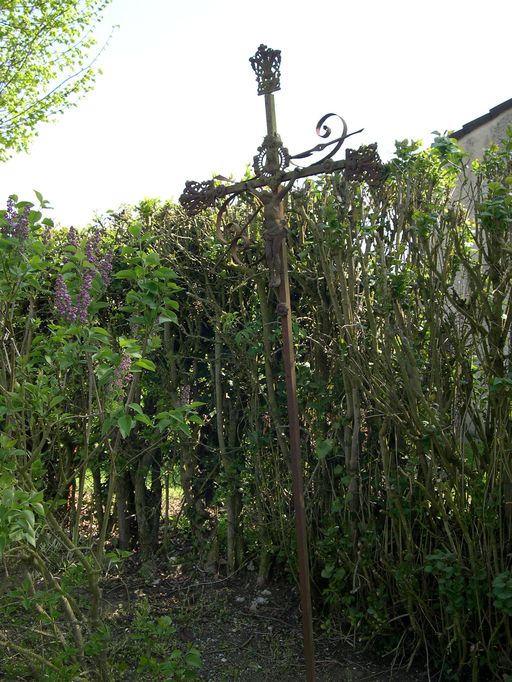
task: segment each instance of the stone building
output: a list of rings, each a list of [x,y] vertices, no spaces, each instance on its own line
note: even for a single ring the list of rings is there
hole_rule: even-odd
[[[462,128],[449,135],[457,140],[468,156],[465,160],[465,170],[460,177],[453,194],[454,198],[468,207],[469,215],[473,215],[472,206],[475,199],[474,184],[475,179],[471,167],[471,162],[475,159],[481,159],[485,151],[493,144],[500,143],[506,136],[507,127],[512,126],[512,98],[492,108],[488,113],[464,124]],[[466,299],[470,296],[469,287],[469,282],[466,275],[460,272],[455,279],[455,290],[461,299]]]
[[[500,142],[505,137],[506,133],[507,127],[512,126],[512,98],[493,108],[487,113],[463,125],[461,129],[454,132],[451,136],[455,138],[467,153],[471,159],[481,158],[484,152],[491,144]]]

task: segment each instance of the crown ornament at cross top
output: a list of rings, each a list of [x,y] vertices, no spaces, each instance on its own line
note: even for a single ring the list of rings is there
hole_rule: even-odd
[[[280,90],[280,75],[281,51],[272,49],[261,43],[255,55],[249,60],[256,75],[258,86],[258,95],[266,95]]]

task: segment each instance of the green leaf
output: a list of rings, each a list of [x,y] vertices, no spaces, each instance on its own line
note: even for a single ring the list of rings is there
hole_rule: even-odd
[[[167,267],[160,267],[154,271],[154,275],[156,275],[164,279],[172,278],[176,278],[177,276],[176,272],[171,269]]]
[[[136,414],[134,418],[135,418],[135,420],[145,424],[145,425],[149,426],[153,426],[153,424],[151,420],[147,415],[143,414]]]
[[[191,647],[185,655],[185,662],[189,667],[196,668],[200,668],[202,664],[201,655],[197,648]]]
[[[139,238],[142,232],[142,228],[140,224],[138,223],[134,223],[128,227],[128,230],[135,238]]]
[[[140,367],[144,369],[146,369],[150,371],[155,371],[156,367],[155,363],[150,360],[146,359],[141,359],[136,361],[133,365],[135,367]]]
[[[321,572],[321,576],[324,578],[329,579],[332,575],[334,571],[334,565],[332,564],[327,564]]]
[[[159,323],[169,322],[174,323],[178,322],[177,321],[177,317],[175,313],[168,311],[167,311],[160,315],[158,319]]]
[[[325,458],[329,455],[333,448],[334,444],[332,439],[326,439],[322,441],[317,442],[316,455],[320,460]]]
[[[115,273],[114,278],[119,279],[127,279],[129,280],[136,279],[136,274],[134,270],[130,269],[124,269],[126,270],[121,270]]]
[[[34,509],[39,515],[44,516],[45,516],[45,511],[43,506],[40,502],[36,502],[32,504],[32,505]]]
[[[30,527],[34,527],[35,520],[34,513],[29,509],[21,509],[20,514],[28,523]]]
[[[109,337],[110,336],[109,332],[105,329],[100,327],[94,327],[90,330],[94,333],[101,336],[105,336]]]
[[[160,260],[159,256],[155,252],[151,252],[147,254],[146,254],[144,259],[146,264],[150,265],[151,266],[155,266],[159,264]]]
[[[130,433],[135,424],[135,422],[132,417],[124,413],[118,420],[117,424],[120,432],[123,438],[126,438]]]

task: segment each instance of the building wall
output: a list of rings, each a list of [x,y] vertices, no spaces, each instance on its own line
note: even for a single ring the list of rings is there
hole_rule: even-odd
[[[472,186],[475,178],[471,170],[471,162],[476,159],[481,159],[485,151],[493,144],[499,144],[506,136],[507,127],[512,126],[512,99],[493,108],[486,114],[466,124],[452,135],[468,155],[465,161],[465,171],[458,181],[453,197],[470,207],[473,194]]]
[[[505,138],[507,127],[512,126],[512,106],[499,113],[493,115],[493,110],[487,115],[465,126],[454,134],[459,143],[468,154],[471,159],[482,158],[484,151],[492,144],[498,143]]]
[[[500,143],[506,136],[507,127],[512,126],[512,99],[490,110],[489,113],[464,125],[462,129],[451,135],[456,138],[460,145],[469,156],[465,161],[466,169],[464,176],[460,178],[454,191],[453,197],[467,206],[471,206],[472,188],[474,177],[471,168],[471,162],[476,159],[481,159],[484,153],[491,145]],[[469,295],[469,283],[465,274],[459,272],[454,281],[455,290],[461,298],[467,299]]]

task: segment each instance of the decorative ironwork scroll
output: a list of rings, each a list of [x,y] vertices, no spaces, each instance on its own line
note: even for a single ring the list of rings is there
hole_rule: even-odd
[[[330,137],[332,133],[331,127],[326,125],[326,121],[334,116],[342,122],[342,135],[328,142],[318,144],[310,149],[290,157],[291,163],[296,166],[300,166],[294,160],[304,159],[313,156],[316,152],[320,152],[331,146],[333,147],[328,154],[315,161],[315,165],[333,157],[341,147],[347,137],[356,133],[348,134],[348,128],[344,119],[336,113],[328,113],[319,120],[316,126],[316,134],[320,137],[325,139]]]
[[[187,181],[184,190],[179,199],[180,204],[181,204],[189,216],[193,216],[206,209],[213,206],[218,199],[226,195],[228,189],[222,185],[215,185],[213,180],[201,181],[203,182],[193,181]]]
[[[374,187],[382,183],[385,177],[385,169],[381,161],[378,153],[376,144],[372,144],[365,146],[361,146],[358,150],[346,149],[345,172],[345,178],[350,181],[352,180],[365,181],[369,186]]]

